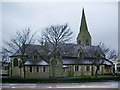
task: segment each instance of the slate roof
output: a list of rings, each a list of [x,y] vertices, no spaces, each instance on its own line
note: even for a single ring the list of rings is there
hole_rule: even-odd
[[[65,65],[90,65],[93,63],[89,60],[84,60],[70,59],[62,59],[63,63],[63,68],[64,68],[68,67]],[[47,61],[34,59],[30,59],[26,61],[24,65],[29,66],[47,66],[50,64],[46,62]],[[108,65],[112,65],[112,63],[106,60],[105,59],[103,64]]]
[[[59,44],[59,47],[61,51],[61,54],[63,58],[63,60],[62,60],[64,65],[75,64],[92,64],[89,60],[85,59],[80,61],[78,59],[77,61],[78,54],[79,49],[80,51],[80,47],[83,51],[83,56],[85,57],[92,58],[96,58],[96,56],[95,52],[98,51],[96,52],[100,53],[100,55],[104,57],[105,56],[104,54],[98,46],[85,46],[76,44],[72,44],[67,43],[63,44]],[[42,53],[45,53],[42,55],[46,55],[45,52],[45,50],[43,46],[37,45],[29,45],[27,49],[26,48],[26,53],[24,54],[29,55],[30,55],[36,51],[36,50]],[[26,65],[49,65],[46,61],[40,60],[30,59],[26,61],[25,64]],[[53,48],[51,44],[47,44],[49,45],[47,46],[49,49],[49,53],[52,53]],[[20,55],[18,51],[16,54],[13,55]],[[70,58],[68,59],[64,59],[64,57]],[[105,65],[105,63],[110,64],[109,62],[104,62]],[[73,58],[75,59],[70,59]]]
[[[86,60],[81,60],[69,59],[64,59],[62,60],[64,65],[74,65],[77,64],[75,65],[88,64],[92,64],[90,61]]]
[[[75,44],[66,43],[64,44],[59,44],[59,48],[61,49],[62,53],[62,57],[78,57],[78,52],[80,48],[84,51],[83,52],[84,57],[96,58],[94,57],[96,57],[95,52],[96,51],[102,55],[104,58],[105,55],[104,54],[98,46],[86,46]],[[36,50],[40,52],[45,54],[46,53],[43,46],[37,45],[29,45],[26,49],[25,55],[29,55],[36,51]],[[53,48],[54,47],[50,44],[49,43],[47,47],[49,48],[49,54],[52,53]],[[17,52],[12,56],[20,55],[19,51]]]
[[[44,66],[48,66],[49,65],[46,61],[42,60],[32,59],[30,59],[26,61],[24,65],[29,65],[27,66],[31,65],[35,65]]]
[[[101,55],[104,57],[105,55],[104,54],[98,46],[86,46],[75,44],[63,44],[59,45],[59,46],[62,51],[62,56],[65,57],[78,57],[78,52],[80,49],[80,47],[83,51],[83,56],[85,57],[96,58],[96,54],[95,53],[96,51]]]
[[[93,63],[89,60],[83,60],[71,59],[64,59],[62,60],[64,65],[76,65],[74,64],[79,65],[91,65]],[[105,59],[103,64],[108,65],[112,65],[112,63],[106,60]],[[102,60],[101,59],[101,61],[102,61]]]
[[[112,65],[113,63],[111,61],[105,60],[103,64],[108,65]]]
[[[25,53],[25,55],[29,55],[36,51],[37,50],[44,50],[42,49],[43,47],[44,46],[37,45],[31,44],[33,45],[30,45],[26,48]],[[13,56],[21,55],[19,51],[19,49]]]

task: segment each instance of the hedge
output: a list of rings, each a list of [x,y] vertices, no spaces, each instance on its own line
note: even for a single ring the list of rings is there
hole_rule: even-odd
[[[2,83],[73,83],[88,82],[94,82],[109,81],[120,81],[120,77],[118,76],[115,77],[113,76],[109,77],[90,77],[76,78],[56,78],[42,79],[31,79],[17,78],[4,78],[2,79]]]

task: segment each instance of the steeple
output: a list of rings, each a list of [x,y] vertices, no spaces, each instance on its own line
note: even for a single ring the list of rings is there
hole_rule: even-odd
[[[86,20],[84,9],[83,7],[82,14],[81,23],[80,27],[80,31],[77,37],[77,44],[86,45],[91,45],[91,36],[89,32],[88,31]]]

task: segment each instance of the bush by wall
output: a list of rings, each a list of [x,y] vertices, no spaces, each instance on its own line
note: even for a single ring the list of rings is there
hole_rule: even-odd
[[[120,81],[120,77],[118,76],[110,76],[108,77],[83,77],[69,78],[56,78],[42,79],[31,79],[17,78],[4,78],[2,79],[2,83],[73,83],[88,82],[94,82],[109,81]]]

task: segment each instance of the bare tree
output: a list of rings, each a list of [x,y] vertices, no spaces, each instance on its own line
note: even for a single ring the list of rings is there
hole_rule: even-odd
[[[63,25],[53,25],[49,27],[46,27],[43,31],[42,33],[43,39],[45,42],[47,41],[50,47],[49,48],[53,49],[50,51],[52,51],[51,55],[52,59],[51,57],[50,62],[52,65],[52,70],[51,68],[52,72],[52,77],[54,78],[55,77],[55,73],[58,68],[54,62],[56,62],[57,59],[60,63],[61,56],[60,47],[61,49],[60,44],[63,44],[67,42],[72,39],[73,35],[72,37],[73,32],[71,31],[69,26],[67,25],[69,24],[65,24]],[[59,67],[59,72],[63,73],[61,71],[63,70],[61,68],[63,67]]]
[[[95,74],[96,78],[97,77],[100,66],[101,65],[103,64],[106,59],[105,58],[104,54],[102,54],[100,49],[98,45],[99,50],[94,49],[96,48],[91,48],[90,51],[92,54],[93,52],[94,58],[90,58],[89,60],[92,64],[93,65],[96,67]],[[93,66],[92,68],[92,76],[93,74]]]
[[[66,24],[62,25],[53,25],[49,27],[46,27],[43,31],[42,33],[43,39],[52,45],[54,49],[55,52],[56,50],[59,46],[59,44],[67,42],[72,39],[73,35],[72,37],[73,32],[71,31],[69,26],[67,25],[69,24]]]
[[[15,36],[10,39],[10,41],[5,41],[5,46],[7,46],[2,48],[7,52],[11,54],[19,53],[20,56],[21,54],[22,58],[24,56],[26,52],[26,48],[31,44],[35,42],[34,37],[36,32],[32,34],[30,29],[29,28],[22,31],[17,31]]]
[[[98,45],[101,49],[104,54],[107,55],[109,53],[110,49],[110,48],[105,45],[104,43],[100,42]]]
[[[116,50],[113,49],[112,51],[111,49],[107,57],[109,59],[116,60],[118,58],[119,54]]]
[[[2,52],[1,50],[0,54],[2,58],[2,61],[5,61],[6,63],[7,59],[5,58],[9,57],[9,55],[7,51],[3,48],[2,47]]]
[[[4,51],[8,53],[10,54],[8,55],[17,54],[20,56],[20,57],[22,61],[21,65],[23,65],[24,64],[26,60],[25,55],[26,57],[25,52],[26,54],[26,48],[31,44],[35,42],[34,37],[36,33],[36,32],[32,34],[31,30],[29,28],[21,31],[17,31],[14,37],[11,38],[10,41],[3,41],[5,42],[5,46],[3,48]],[[25,72],[25,69],[24,70]]]
[[[1,64],[2,68],[2,69],[6,70],[9,74],[9,69],[10,59],[8,53],[4,50],[3,49],[1,53],[0,51],[0,53],[2,60],[1,62],[2,66]]]
[[[106,59],[108,60],[112,59],[110,60],[117,60],[117,59],[119,55],[119,53],[117,51],[106,46],[104,43],[100,42],[98,46],[99,46],[99,47],[103,53],[104,55],[105,53],[105,56],[102,60],[102,58],[99,53],[97,56],[99,57],[94,60],[92,60],[90,61],[94,64],[92,65],[95,65],[97,69],[96,70],[96,77],[99,69],[99,67],[102,63],[103,64]],[[94,51],[93,50],[93,52],[94,52]]]
[[[70,29],[68,25],[69,24],[64,24],[66,25],[57,25],[53,26],[53,25],[49,27],[45,28],[45,29],[42,34],[44,38],[54,46],[54,48],[57,48],[60,43],[64,43],[68,41],[73,37],[71,36],[73,33]]]
[[[39,37],[38,41],[41,46],[44,46],[47,41],[44,37],[43,39],[43,35],[40,37]]]
[[[102,51],[106,56],[107,59],[116,60],[117,59],[119,55],[118,51],[117,51],[106,46],[104,43],[101,42],[98,44]]]

